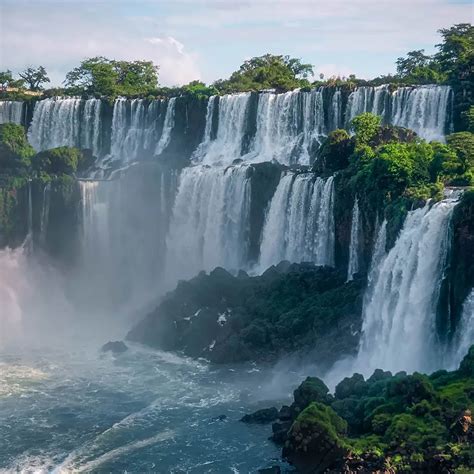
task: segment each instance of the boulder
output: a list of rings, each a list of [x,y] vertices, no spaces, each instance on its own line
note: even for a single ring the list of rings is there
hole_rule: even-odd
[[[108,342],[102,346],[101,351],[104,352],[110,352],[114,354],[119,354],[124,352],[128,350],[128,348],[124,342],[122,341],[110,341]]]
[[[246,423],[250,423],[265,424],[270,423],[278,419],[279,413],[276,407],[270,407],[272,408],[262,409],[258,410],[251,414],[248,414],[242,417],[240,421]]]

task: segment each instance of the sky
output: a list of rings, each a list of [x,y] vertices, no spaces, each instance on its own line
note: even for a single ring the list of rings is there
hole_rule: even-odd
[[[101,55],[112,59],[135,60],[151,60],[160,66],[160,83],[167,86],[184,84],[196,79],[209,83],[229,76],[246,59],[267,53],[291,55],[313,65],[317,77],[321,72],[326,76],[355,74],[363,79],[394,72],[394,60],[411,50],[424,48],[427,53],[434,53],[434,46],[440,39],[437,30],[458,23],[473,22],[473,2],[469,0],[185,0],[80,0],[0,0],[0,70],[10,69],[17,72],[28,66],[45,65],[54,87],[61,85],[66,73],[86,58]]]

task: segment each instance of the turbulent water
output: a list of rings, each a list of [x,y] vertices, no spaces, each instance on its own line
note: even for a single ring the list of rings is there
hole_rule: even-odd
[[[242,415],[265,405],[265,400],[288,402],[289,387],[275,391],[272,382],[272,373],[253,367],[210,369],[206,364],[132,346],[128,352],[119,357],[101,356],[93,345],[87,343],[52,349],[44,347],[26,352],[0,352],[0,472],[81,472],[232,473],[256,472],[257,468],[279,464],[279,449],[268,440],[268,426],[249,426],[239,421]]]
[[[394,247],[372,269],[369,286],[365,297],[361,345],[356,363],[358,369],[370,375],[376,367],[392,371],[407,370],[431,371],[445,364],[440,358],[440,352],[437,348],[437,341],[435,323],[436,308],[447,251],[449,232],[449,222],[453,209],[456,204],[456,200],[444,200],[432,206],[428,204],[424,207],[409,213]]]

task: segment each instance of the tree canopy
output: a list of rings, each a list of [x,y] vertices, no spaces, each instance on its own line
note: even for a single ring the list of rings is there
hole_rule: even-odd
[[[150,61],[121,61],[111,60],[104,57],[94,57],[82,61],[80,65],[67,73],[65,81],[65,86],[77,94],[85,94],[99,96],[115,97],[121,95],[126,96],[147,95],[156,89],[158,85],[158,66],[156,66]]]
[[[267,54],[247,60],[240,66],[239,70],[234,72],[229,79],[217,81],[215,84],[216,88],[224,92],[232,92],[271,89],[275,89],[279,91],[284,91],[300,87],[310,86],[308,79],[313,73],[313,66],[302,62],[301,59],[293,58],[289,56]]]

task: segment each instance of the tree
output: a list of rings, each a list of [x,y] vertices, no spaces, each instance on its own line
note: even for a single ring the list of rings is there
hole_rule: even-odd
[[[100,96],[115,97],[119,95],[129,96],[134,95],[147,95],[158,87],[158,67],[149,61],[135,61],[131,62],[110,60],[101,56],[83,60],[80,65],[67,73],[65,83],[66,87],[71,88],[74,93]]]
[[[38,68],[34,68],[30,67],[18,75],[25,81],[31,91],[38,91],[42,89],[42,84],[51,82],[44,67],[40,65]]]
[[[439,51],[435,56],[436,61],[438,62],[442,71],[446,73],[451,80],[467,80],[472,79],[474,59],[474,27],[468,23],[462,23],[446,29],[438,30],[443,38],[443,42],[437,45]]]
[[[455,151],[456,155],[457,155],[461,165],[461,172],[464,173],[474,169],[474,134],[469,132],[458,132],[447,136],[447,142],[450,148]]]
[[[8,87],[13,80],[12,72],[9,70],[4,71],[0,72],[0,88],[4,89],[4,88]]]
[[[353,118],[350,125],[351,129],[355,134],[357,144],[368,144],[372,138],[374,138],[378,131],[381,125],[381,117],[370,113],[363,113],[358,116]]]
[[[313,74],[313,66],[309,64],[304,63],[299,59],[287,56],[267,54],[259,57],[255,57],[245,61],[240,67],[238,71],[234,72],[228,80],[221,80],[216,82],[215,85],[219,90],[226,92],[232,92],[258,90],[273,88],[279,91],[284,91],[309,85],[307,78]]]
[[[399,78],[407,80],[411,82],[439,82],[441,78],[438,68],[432,57],[424,54],[424,49],[407,52],[407,56],[398,58],[396,62],[397,66],[397,74]]]
[[[415,69],[428,66],[431,59],[431,57],[424,54],[424,49],[407,52],[406,58],[400,57],[396,60],[397,70],[397,74],[401,76],[408,76],[412,74]]]

